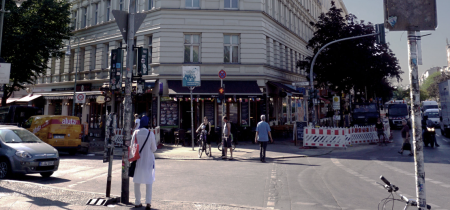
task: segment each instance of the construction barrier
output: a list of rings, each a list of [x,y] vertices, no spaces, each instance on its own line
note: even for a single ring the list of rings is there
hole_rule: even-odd
[[[361,144],[378,143],[379,139],[378,140],[377,129],[373,126],[356,126],[348,128],[335,128],[321,127],[317,128],[311,127],[304,127],[304,133],[303,146],[305,147],[309,146],[324,147],[338,147],[345,148],[351,145]],[[391,133],[390,129],[389,124],[384,123],[384,132],[387,139],[391,139]]]
[[[123,130],[122,128],[118,128],[114,130],[115,136],[113,137],[114,145],[114,146],[119,147],[121,147],[123,144]],[[158,126],[152,129],[148,129],[151,131],[155,134],[156,145],[158,145],[161,143],[160,138],[160,127]]]

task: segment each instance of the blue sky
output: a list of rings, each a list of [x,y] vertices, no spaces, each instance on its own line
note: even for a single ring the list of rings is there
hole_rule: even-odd
[[[422,38],[422,53],[423,65],[419,65],[419,74],[420,74],[432,67],[438,66],[440,67],[447,66],[446,38],[450,38],[450,0],[437,0],[437,6],[438,28],[434,31],[423,31],[421,35],[431,33],[431,35]],[[383,7],[383,0],[343,0],[348,12],[354,14],[359,20],[363,20],[366,22],[379,23],[383,23],[384,16]],[[390,45],[390,47],[398,59],[402,70],[405,73],[401,75],[403,80],[400,84],[409,84],[408,54],[407,41],[407,32],[388,32],[387,30],[386,40]]]

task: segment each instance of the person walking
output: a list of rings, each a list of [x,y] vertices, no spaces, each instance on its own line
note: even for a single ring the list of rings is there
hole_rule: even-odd
[[[255,142],[256,144],[259,140],[260,146],[260,161],[262,162],[266,162],[265,158],[266,156],[266,150],[269,139],[270,136],[270,140],[273,144],[273,140],[271,134],[271,130],[269,125],[266,121],[265,123],[265,115],[261,115],[261,120],[257,125],[255,138]]]
[[[382,145],[383,142],[385,146],[387,146],[386,139],[386,135],[384,133],[384,126],[382,122],[381,123],[381,118],[378,118],[378,120],[375,126],[376,127],[379,140],[379,146],[383,146]],[[381,136],[384,136],[383,141],[381,141]]]
[[[233,155],[232,151],[231,138],[230,133],[231,135],[231,125],[228,121],[227,117],[225,115],[223,118],[224,126],[223,133],[223,137],[222,144],[224,153],[223,154],[222,159],[226,159],[227,157],[227,150],[229,147],[230,151],[230,160],[233,160]]]
[[[141,193],[140,188],[141,184],[145,184],[146,188],[146,202],[147,204],[146,209],[151,209],[152,191],[152,185],[155,180],[155,160],[154,153],[157,149],[154,133],[148,130],[149,126],[149,120],[147,116],[143,116],[140,121],[140,125],[139,129],[134,132],[132,139],[136,138],[139,145],[142,149],[142,152],[140,152],[140,157],[137,161],[134,175],[133,180],[134,184],[135,198],[136,198],[135,203],[136,208],[142,207],[141,198]]]
[[[398,153],[403,154],[404,149],[405,150],[409,150],[410,152],[409,156],[413,156],[412,149],[409,139],[410,139],[410,135],[409,132],[410,130],[406,120],[402,120],[402,123],[403,127],[401,131],[402,136],[403,140],[402,148],[401,149]]]
[[[135,121],[134,130],[138,130],[140,127],[140,121],[139,116],[140,115],[136,114],[133,116],[135,117]]]

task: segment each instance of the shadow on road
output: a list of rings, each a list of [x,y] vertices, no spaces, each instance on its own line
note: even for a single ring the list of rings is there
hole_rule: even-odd
[[[7,199],[3,199],[1,204],[0,205],[0,209],[4,208],[9,209],[8,207],[2,205],[8,205],[7,202],[9,200],[11,204],[10,208],[15,209],[20,209],[15,206],[17,205],[21,207],[25,207],[23,205],[28,204],[26,203],[32,204],[28,209],[37,208],[35,207],[46,208],[54,207],[56,206],[62,209],[72,209],[68,206],[72,205],[70,203],[58,201],[56,200],[51,200],[46,198],[33,195],[23,192],[16,191],[9,189],[5,188],[5,186],[1,187],[0,188],[0,193],[5,194],[7,194],[3,196],[7,198]],[[9,198],[8,200],[8,196],[15,196],[10,200]]]

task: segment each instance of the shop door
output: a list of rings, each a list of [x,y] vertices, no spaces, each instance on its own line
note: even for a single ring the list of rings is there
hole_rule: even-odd
[[[186,130],[191,129],[191,102],[189,101],[184,101],[180,102],[180,118],[181,116],[180,123],[180,128]],[[199,119],[201,119],[200,112],[201,108],[200,106],[201,102],[195,102],[194,100],[193,104],[194,108],[193,107],[194,115],[194,129],[195,129],[199,126],[200,122]]]

